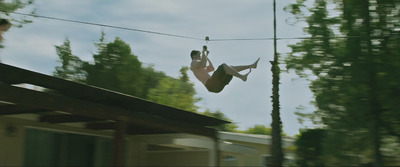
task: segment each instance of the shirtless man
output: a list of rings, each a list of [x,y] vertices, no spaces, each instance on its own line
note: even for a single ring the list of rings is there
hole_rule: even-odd
[[[208,58],[209,51],[205,45],[202,52],[202,55],[200,51],[194,50],[191,53],[192,62],[191,63],[191,69],[198,80],[200,80],[210,92],[218,93],[223,90],[223,89],[231,80],[233,76],[237,77],[244,81],[246,81],[249,74],[252,68],[257,68],[257,66],[259,59],[254,63],[250,65],[238,66],[230,66],[226,64],[221,64],[215,72],[210,77],[209,73],[215,70],[215,69],[212,63]],[[245,70],[250,68],[250,71],[243,75],[238,72]],[[208,61],[208,66],[206,65]]]

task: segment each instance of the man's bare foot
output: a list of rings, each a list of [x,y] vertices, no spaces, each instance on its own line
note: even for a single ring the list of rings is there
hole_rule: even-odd
[[[260,59],[259,57],[256,61],[257,62],[255,62],[251,65],[250,66],[250,67],[255,69],[256,68],[257,68],[258,63]]]
[[[241,77],[241,78],[243,81],[247,81],[247,78],[248,76],[251,72],[251,67],[249,71],[249,72]]]

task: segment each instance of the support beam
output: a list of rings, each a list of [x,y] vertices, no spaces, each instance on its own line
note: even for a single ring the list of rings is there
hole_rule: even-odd
[[[215,137],[214,129],[201,126],[191,123],[182,122],[180,121],[167,119],[162,117],[125,109],[109,105],[105,105],[101,104],[58,95],[12,86],[0,83],[0,101],[4,101],[20,105],[56,111],[64,111],[73,114],[107,120],[125,120],[132,123],[151,128],[159,129],[172,132],[182,132],[196,134],[204,136]]]
[[[98,130],[111,130],[116,129],[116,123],[114,122],[94,122],[92,123],[87,123],[86,126],[87,129]]]
[[[9,104],[5,105],[1,105],[0,108],[0,115],[9,115],[22,114],[33,113],[50,112],[50,110],[46,110],[34,108],[27,107],[15,105],[13,104]]]
[[[215,150],[216,166],[221,166],[221,153],[220,140],[218,131],[215,131],[215,140],[214,138],[215,144],[214,148]]]
[[[130,123],[127,125],[126,134],[131,135],[141,135],[156,134],[160,134],[171,133],[171,131],[161,130],[162,129],[151,128],[143,126]],[[117,126],[115,122],[93,122],[91,123],[87,123],[86,126],[87,129],[98,130],[114,130],[116,127]]]
[[[230,123],[230,122],[207,116],[190,112],[164,105],[159,104],[135,97],[104,89],[71,81],[66,80],[59,78],[46,75],[23,69],[0,63],[0,82],[10,84],[25,83],[34,85],[53,90],[65,96],[88,101],[96,103],[100,103],[105,105],[124,108],[130,110],[134,110],[149,114],[154,114],[163,117],[163,118],[176,120],[184,122],[190,122],[196,125],[203,126],[217,126],[226,123]]]
[[[276,8],[276,0],[273,0],[273,9],[274,17],[273,21],[274,33],[274,59],[271,63],[272,67],[271,66],[272,78],[272,113],[271,112],[272,120],[271,126],[272,128],[272,132],[271,161],[271,166],[276,167],[282,167],[283,162],[284,158],[282,146],[282,136],[281,132],[282,124],[280,116],[280,110],[279,91],[279,87],[280,73],[277,48],[277,37]]]
[[[113,146],[113,166],[118,167],[126,165],[124,163],[125,154],[124,147],[125,143],[124,138],[127,126],[127,123],[124,121],[117,121],[116,124],[116,128],[114,133]]]
[[[62,115],[49,115],[41,116],[40,118],[40,122],[58,123],[66,123],[81,122],[85,122],[100,121],[100,119],[84,116],[74,115],[64,114]]]

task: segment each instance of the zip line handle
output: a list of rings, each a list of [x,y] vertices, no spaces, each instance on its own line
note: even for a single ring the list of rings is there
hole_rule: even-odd
[[[205,39],[206,42],[208,43],[210,39],[209,36],[206,36]]]
[[[209,36],[206,36],[205,39],[206,43],[203,47],[203,50],[207,50],[207,45],[210,39]]]

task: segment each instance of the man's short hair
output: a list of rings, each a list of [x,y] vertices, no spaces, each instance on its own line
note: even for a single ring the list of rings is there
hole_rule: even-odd
[[[194,58],[192,57],[201,53],[201,52],[197,50],[192,50],[191,54],[190,54],[192,59]]]

